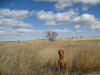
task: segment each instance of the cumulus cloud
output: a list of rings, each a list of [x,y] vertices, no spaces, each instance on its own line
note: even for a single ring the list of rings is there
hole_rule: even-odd
[[[33,16],[36,12],[37,11],[33,10],[29,13],[29,16]]]
[[[3,9],[4,8],[0,9],[0,27],[6,26],[4,27],[8,26],[19,27],[26,27],[31,25],[32,24],[28,24],[23,21],[23,19],[24,19],[29,16],[29,14],[33,12],[34,11],[30,12],[27,10],[17,10]]]
[[[93,5],[100,4],[100,0],[34,0],[37,1],[45,1],[52,2],[56,2],[55,7],[56,8],[61,10],[65,8],[65,7],[69,7],[72,6],[77,3],[82,3],[84,5]],[[84,8],[85,10],[87,9],[85,8]],[[83,7],[84,7],[84,6],[83,5]]]
[[[80,28],[80,25],[76,25],[74,26],[76,29]]]
[[[2,37],[8,36],[9,37],[18,36],[22,36],[27,34],[28,33],[32,32],[32,30],[30,29],[21,28],[19,29],[9,29],[11,30],[7,29],[9,30],[4,30],[0,31],[0,37],[1,37],[4,36]]]
[[[13,18],[18,18],[18,19],[22,18],[26,18],[28,16],[29,12],[28,10],[16,10],[4,9],[0,9],[0,16],[3,16]]]
[[[69,28],[64,28],[66,29],[53,29],[52,31],[59,33],[58,34],[58,36],[59,38],[63,38],[70,37],[74,35],[74,31],[73,30]]]
[[[72,0],[58,0],[58,1],[55,5],[56,9],[60,9],[61,10],[65,8],[66,7],[72,6]]]
[[[73,19],[73,23],[76,24],[89,24],[94,23],[92,22],[96,20],[95,19],[94,15],[87,14],[83,14],[83,15],[76,17]]]
[[[73,18],[72,22],[73,24],[77,24],[86,25],[93,29],[100,29],[100,20],[94,17],[96,16],[89,14],[83,14],[83,15],[75,17],[76,18]]]
[[[76,11],[72,10],[65,12],[53,13],[55,12],[49,11],[47,12],[43,10],[38,12],[37,13],[38,20],[43,21],[46,23],[44,24],[48,26],[51,25],[57,25],[62,24],[67,22],[76,25],[74,26],[76,29],[80,28],[80,25],[83,25],[88,27],[92,29],[100,29],[100,20],[95,17],[94,15],[90,14],[83,14],[79,16],[78,17],[78,13]]]
[[[1,29],[0,34],[3,34],[5,32],[2,30]]]
[[[32,32],[32,30],[30,29],[19,28],[21,29],[16,29],[15,32],[20,33],[25,33]]]
[[[47,12],[46,13],[43,9],[41,12],[40,10],[37,14],[39,20],[52,20],[53,19],[55,14],[51,11]]]
[[[31,25],[23,22],[24,21],[13,19],[5,18],[1,18],[0,21],[0,27],[6,26],[19,27],[26,27]]]
[[[37,11],[37,16],[40,21],[44,21],[47,26],[52,25],[57,25],[62,24],[67,22],[76,25],[74,27],[77,29],[81,27],[78,25],[83,25],[88,27],[92,29],[100,29],[100,20],[95,17],[94,15],[90,14],[83,14],[79,16],[78,17],[78,13],[76,11],[72,10],[65,12],[53,13],[55,12],[49,11],[47,12],[43,10],[38,12]]]
[[[28,38],[27,34],[28,36],[31,32],[32,34],[32,30],[28,28],[31,28],[33,26],[30,24],[23,21],[28,18],[30,16],[34,15],[35,12],[34,11],[24,10],[17,10],[3,9],[4,8],[0,9],[0,37],[1,39],[0,40],[3,40],[4,37],[6,41],[8,39],[9,40],[13,40],[11,39],[16,40],[14,39],[13,38],[13,37],[17,39],[18,37],[23,38],[21,37],[27,36]]]
[[[100,3],[100,0],[72,0],[76,3],[80,2],[81,3],[88,4],[95,5]]]
[[[42,21],[45,21],[45,24],[48,25],[56,25],[63,24],[65,22],[69,21],[78,14],[73,10],[71,10],[67,12],[59,13],[61,12],[57,13],[53,13],[52,11],[46,12],[43,10],[41,12],[40,10],[37,14],[38,19]]]
[[[95,30],[90,31],[85,29],[81,29],[76,31],[78,33],[82,33],[87,34],[95,32]]]
[[[69,33],[67,32],[72,32],[72,30],[70,29],[53,29],[49,31],[60,33],[65,33],[63,32]]]

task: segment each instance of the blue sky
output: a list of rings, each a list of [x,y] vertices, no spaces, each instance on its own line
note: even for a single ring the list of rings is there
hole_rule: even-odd
[[[100,10],[100,0],[0,0],[0,41],[11,41],[24,40],[28,40],[41,39],[46,38],[46,31],[54,31],[58,33],[59,34],[57,38],[63,38],[70,37],[75,36],[73,37],[86,36],[100,36],[100,14],[99,16]]]

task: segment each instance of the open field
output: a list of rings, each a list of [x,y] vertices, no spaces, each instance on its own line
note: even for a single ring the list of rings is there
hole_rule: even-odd
[[[38,40],[18,42],[0,42],[0,75],[56,75],[58,74],[57,69],[57,64],[58,56],[57,52],[59,48],[62,48],[65,52],[65,56],[68,63],[68,65],[67,63],[69,69],[70,75],[77,75],[83,73],[81,74],[89,73],[89,75],[100,75],[100,38],[95,38],[95,37],[93,38],[87,38],[69,39],[60,39],[52,42],[47,40]]]

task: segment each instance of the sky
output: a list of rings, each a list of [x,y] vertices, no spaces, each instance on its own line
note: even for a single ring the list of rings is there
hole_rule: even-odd
[[[57,39],[58,38],[65,38],[72,37],[77,37],[84,36],[82,37],[95,36],[100,36],[100,0],[0,0],[0,41],[10,41],[27,40],[44,39],[46,38],[46,31],[49,31],[58,33]]]

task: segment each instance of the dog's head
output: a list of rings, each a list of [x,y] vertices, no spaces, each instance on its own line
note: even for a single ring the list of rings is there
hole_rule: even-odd
[[[64,57],[64,51],[60,48],[58,51],[59,57]]]

